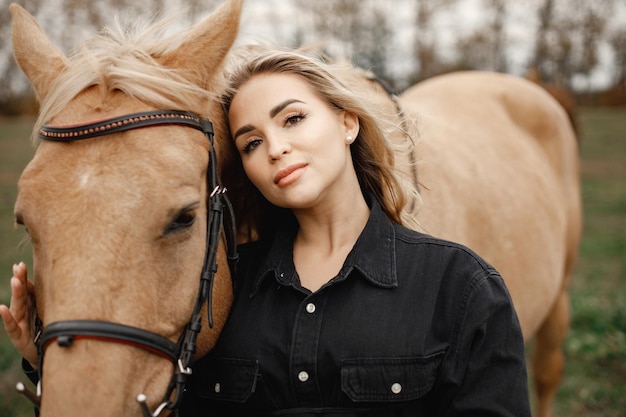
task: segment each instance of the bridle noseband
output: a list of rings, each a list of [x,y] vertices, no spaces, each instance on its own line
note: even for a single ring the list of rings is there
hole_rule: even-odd
[[[48,345],[56,341],[60,347],[69,347],[77,339],[94,339],[131,345],[164,357],[173,362],[174,368],[167,390],[160,405],[152,413],[148,408],[145,394],[139,394],[136,400],[140,403],[144,417],[157,417],[164,409],[175,410],[179,407],[186,381],[191,372],[191,365],[196,349],[196,341],[201,329],[201,309],[205,302],[208,304],[208,316],[209,326],[213,328],[212,305],[212,289],[217,266],[217,249],[223,228],[227,241],[229,265],[233,271],[238,258],[236,248],[236,233],[232,208],[223,187],[219,184],[216,157],[213,144],[214,134],[211,121],[189,112],[166,110],[158,110],[132,114],[100,121],[68,126],[42,126],[38,135],[42,140],[65,142],[87,139],[140,128],[164,125],[176,125],[189,127],[202,131],[209,141],[209,164],[207,178],[208,206],[205,256],[200,281],[200,286],[193,312],[183,333],[177,343],[150,331],[117,323],[94,320],[70,320],[51,323],[43,328],[36,339],[39,355],[39,381],[37,397],[30,393],[26,394],[38,406],[40,396],[44,353]],[[228,214],[229,227],[224,226],[225,210]],[[18,385],[18,391],[24,393],[23,386]]]

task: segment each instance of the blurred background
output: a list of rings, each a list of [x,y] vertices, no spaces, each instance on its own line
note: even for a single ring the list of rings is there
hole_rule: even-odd
[[[450,71],[466,69],[503,71],[537,82],[554,95],[568,111],[579,135],[585,223],[580,262],[572,284],[572,324],[565,348],[567,360],[566,373],[557,398],[555,416],[626,417],[626,123],[626,0],[246,0],[238,43],[268,43],[286,46],[321,43],[329,54],[349,58],[358,65],[371,70],[398,93],[414,83]],[[37,106],[27,82],[13,61],[10,39],[9,0],[0,0],[0,303],[9,303],[10,265],[23,260],[31,267],[30,248],[22,230],[14,228],[13,209],[19,175],[35,151],[28,140]],[[222,0],[15,0],[37,17],[45,32],[65,53],[119,16],[127,20],[182,11],[178,24],[190,25],[212,11]],[[34,415],[27,401],[14,393],[15,382],[22,379],[18,358],[4,333],[0,329],[0,417],[20,417]]]
[[[626,0],[314,0],[246,0],[239,42],[269,42],[284,46],[296,46],[313,42],[325,42],[328,53],[352,58],[356,64],[372,70],[397,90],[434,75],[460,69],[492,70],[530,77],[574,91],[585,104],[619,104],[625,101],[626,67]],[[191,24],[207,14],[219,4],[218,0],[59,0],[17,0],[35,15],[48,35],[66,52],[118,16],[129,19],[183,10],[180,24]],[[11,55],[9,0],[0,0],[0,113],[13,113],[28,110],[17,104],[29,90]]]

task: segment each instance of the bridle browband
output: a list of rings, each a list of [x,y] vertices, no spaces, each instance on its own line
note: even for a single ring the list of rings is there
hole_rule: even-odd
[[[148,408],[145,394],[139,394],[136,400],[140,403],[144,417],[156,417],[165,409],[176,411],[180,404],[185,384],[191,372],[191,365],[196,349],[196,341],[201,329],[201,309],[205,302],[208,304],[208,316],[209,326],[213,328],[212,305],[212,289],[217,266],[217,249],[223,228],[227,241],[229,265],[233,272],[238,257],[236,249],[236,234],[233,211],[224,189],[219,183],[214,145],[214,133],[211,121],[189,112],[168,110],[159,110],[131,114],[99,121],[67,126],[43,125],[39,132],[39,137],[44,140],[62,142],[69,142],[97,137],[140,128],[167,125],[176,125],[190,127],[203,132],[209,141],[209,165],[207,174],[208,210],[207,216],[206,247],[203,267],[200,279],[200,286],[194,309],[185,329],[177,343],[150,331],[118,323],[95,320],[70,320],[51,323],[41,329],[36,340],[39,356],[39,380],[37,397],[30,393],[26,395],[38,405],[41,392],[41,382],[44,353],[48,345],[55,342],[62,347],[70,347],[75,340],[84,339],[93,339],[131,345],[161,356],[170,360],[174,365],[173,374],[161,404],[152,413]],[[228,213],[229,228],[224,225],[224,210]],[[18,384],[18,390],[23,392],[23,385]]]

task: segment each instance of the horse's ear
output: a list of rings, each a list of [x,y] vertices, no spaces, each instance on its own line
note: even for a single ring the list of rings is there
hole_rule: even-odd
[[[222,63],[237,37],[243,0],[229,0],[192,29],[179,48],[173,53],[159,59],[162,65],[171,68],[181,69],[192,77],[191,81],[197,83],[201,87],[207,90],[213,74],[219,70]]]
[[[45,97],[52,83],[68,64],[67,58],[49,39],[45,34],[34,17],[22,7],[14,3],[9,6],[12,17],[12,42],[15,59],[33,86],[39,100]]]

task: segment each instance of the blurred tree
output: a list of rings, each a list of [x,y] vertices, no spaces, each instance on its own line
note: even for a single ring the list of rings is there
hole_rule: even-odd
[[[298,9],[311,13],[314,32],[311,37],[317,42],[321,40],[333,43],[336,53],[330,55],[338,55],[350,59],[357,65],[371,70],[386,81],[390,81],[389,77],[388,64],[392,59],[388,53],[391,36],[391,31],[388,20],[388,13],[384,13],[384,4],[373,0],[297,0]],[[297,32],[297,40],[311,41],[301,32]]]
[[[507,42],[506,33],[506,19],[507,17],[506,0],[488,0],[488,5],[492,10],[493,15],[491,23],[488,26],[492,34],[491,59],[493,70],[501,72],[507,72],[508,68],[506,57],[506,46]]]
[[[545,73],[549,72],[546,68],[550,49],[548,41],[548,38],[554,24],[553,19],[554,0],[543,0],[542,4],[540,4],[537,10],[538,25],[535,37],[535,48],[534,55],[531,59],[531,67],[536,71],[537,75],[540,79],[546,77]]]
[[[614,77],[614,84],[626,86],[626,28],[620,27],[611,32],[609,36],[609,43],[613,51],[615,72]]]
[[[11,41],[11,16],[9,12],[9,3],[14,2],[10,0],[0,0],[0,105],[4,105],[15,100],[16,96],[20,96],[29,87],[24,77],[21,73],[13,57]],[[20,0],[16,2],[32,13],[40,9],[43,0]]]
[[[438,52],[437,38],[434,25],[434,20],[438,12],[454,5],[457,0],[415,0],[415,23],[414,56],[416,61],[416,65],[419,69],[416,74],[415,81],[431,77],[444,71],[444,67],[443,60]]]
[[[535,49],[529,65],[535,69],[542,80],[553,82],[564,85],[571,85],[573,78],[577,75],[589,76],[599,63],[598,54],[599,46],[605,35],[608,19],[611,14],[614,4],[614,0],[605,0],[592,2],[587,0],[540,0],[537,12],[538,26],[535,41]]]
[[[615,72],[612,82],[612,86],[607,93],[605,100],[605,104],[616,105],[626,105],[626,28],[620,26],[611,31],[609,38],[609,43],[613,51]]]
[[[485,0],[485,11],[489,20],[487,24],[473,32],[471,35],[458,39],[456,43],[456,48],[458,52],[458,61],[457,68],[462,69],[487,70],[502,72],[507,72],[508,68],[507,61],[507,53],[506,46],[507,42],[506,33],[506,23],[507,13],[505,0]]]
[[[574,60],[574,71],[585,74],[589,74],[597,65],[599,61],[598,56],[598,47],[606,28],[607,22],[607,18],[610,14],[611,10],[608,2],[584,2],[588,10],[583,10],[583,14],[575,20],[580,23],[578,33],[580,36],[580,50],[578,60]],[[599,6],[604,5],[604,7]]]

